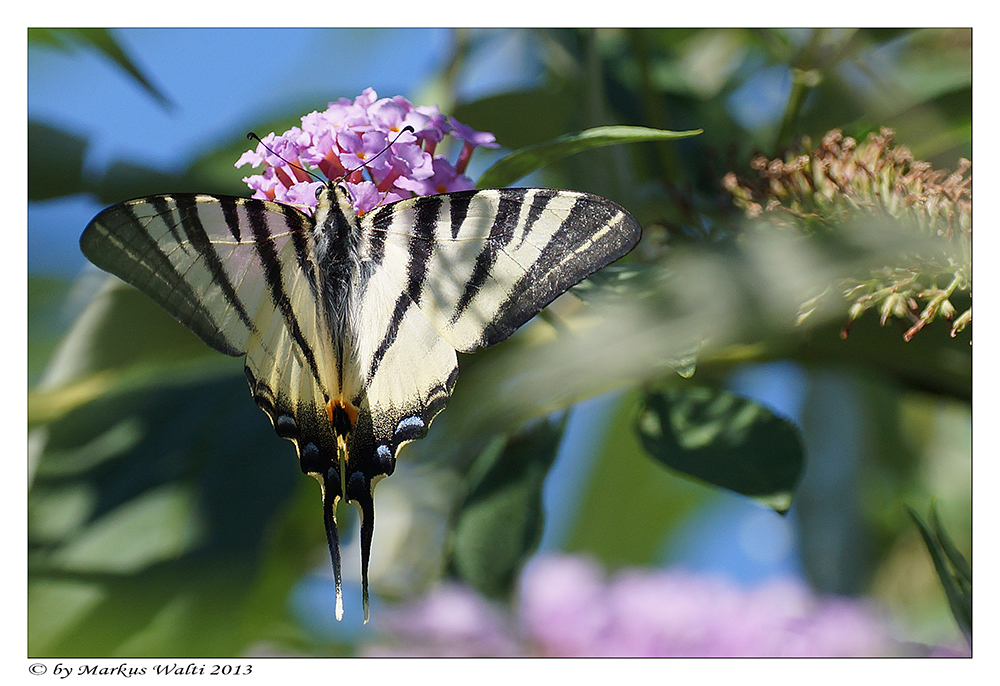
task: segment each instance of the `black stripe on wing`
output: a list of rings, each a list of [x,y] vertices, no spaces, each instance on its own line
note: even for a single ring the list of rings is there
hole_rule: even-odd
[[[512,333],[568,289],[595,272],[630,252],[641,237],[641,227],[631,215],[618,205],[601,197],[581,193],[560,226],[547,242],[540,255],[508,292],[506,298],[483,333],[481,343],[482,347],[489,347],[508,338]],[[453,317],[456,321],[461,313],[457,311]],[[552,198],[559,191],[549,191]]]
[[[575,192],[540,189],[489,189],[410,199],[379,208],[361,222],[364,232],[363,264],[372,272],[385,269],[409,298],[394,301],[395,319],[386,327],[379,355],[392,343],[396,323],[414,303],[457,350],[467,353],[503,340],[562,293],[586,277],[629,252],[641,237],[641,228],[634,218],[618,205],[598,196]],[[406,264],[390,261],[405,256]]]
[[[399,328],[413,302],[407,293],[403,292],[397,298],[389,324],[385,331],[380,343],[374,353],[370,362],[366,376],[366,385],[371,383],[389,349],[397,340]],[[419,350],[414,352],[419,355]]]
[[[380,343],[370,362],[366,377],[366,383],[370,383],[377,372],[388,350],[396,341],[399,328],[411,306],[418,306],[427,274],[427,268],[433,246],[434,233],[443,205],[442,196],[430,196],[416,207],[415,220],[408,243],[407,283],[405,291],[400,293],[394,304],[391,318]],[[384,248],[384,228],[391,219],[391,214],[386,214],[387,219],[381,224],[383,231],[372,235],[372,244],[378,245],[377,250]],[[376,227],[380,225],[376,220]]]
[[[261,204],[247,206],[251,232],[255,239],[254,244],[264,271],[266,283],[270,291],[273,304],[281,312],[290,334],[306,360],[312,374],[319,385],[323,386],[312,345],[304,336],[285,286],[283,269],[271,237],[267,219],[274,214],[267,211]],[[316,287],[311,289],[315,295]]]
[[[189,242],[205,261],[215,284],[219,286],[229,306],[234,309],[245,326],[251,331],[255,331],[255,326],[237,293],[222,263],[219,254],[205,230],[199,216],[197,197],[182,195],[174,198],[180,223]],[[226,204],[220,202],[226,226],[237,242],[239,242],[239,217],[233,206],[228,212]]]
[[[80,238],[81,251],[97,266],[112,273],[144,292],[216,350],[235,357],[246,352],[247,338],[260,332],[252,314],[259,303],[249,302],[238,292],[250,269],[271,267],[277,261],[276,240],[291,240],[300,270],[315,296],[317,279],[307,240],[313,220],[294,208],[270,202],[236,197],[199,194],[176,194],[143,197],[113,206],[96,215]],[[281,306],[281,279],[276,290],[272,278],[281,269],[268,271],[270,296],[290,327],[296,318]],[[252,262],[245,260],[227,263],[240,250],[255,250],[260,254]],[[196,266],[206,272],[195,281]],[[301,345],[305,342],[300,334],[295,341]],[[210,296],[214,288],[219,295]]]
[[[501,189],[496,215],[489,232],[489,237],[477,259],[470,278],[467,282],[464,291],[455,307],[452,317],[453,324],[459,318],[482,288],[489,278],[498,256],[512,241],[519,223],[522,205],[527,193],[527,189]],[[454,221],[452,231],[453,237],[460,234],[461,225],[456,232]],[[526,226],[524,232],[530,229]]]

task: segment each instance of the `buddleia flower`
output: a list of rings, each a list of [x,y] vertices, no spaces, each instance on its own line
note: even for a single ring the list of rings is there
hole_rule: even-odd
[[[254,192],[252,197],[291,204],[308,213],[316,208],[316,188],[321,185],[307,170],[344,183],[356,211],[361,214],[381,205],[412,197],[475,188],[472,180],[463,174],[475,147],[498,147],[492,134],[477,131],[441,114],[436,107],[415,106],[401,96],[379,99],[374,89],[369,88],[352,101],[345,98],[332,102],[324,112],[314,111],[301,118],[302,126],[292,128],[280,135],[267,134],[253,150],[246,151],[235,164],[238,168],[248,164],[255,168],[264,165],[262,172],[243,179]],[[437,150],[438,144],[448,135],[463,144],[454,165]]]
[[[883,129],[860,144],[836,130],[827,133],[819,147],[811,150],[808,140],[803,141],[802,151],[780,159],[755,158],[750,166],[759,174],[755,181],[740,181],[732,172],[725,177],[724,185],[747,217],[818,237],[836,238],[837,232],[851,229],[874,234],[888,222],[909,235],[896,242],[913,246],[896,251],[890,264],[869,265],[862,273],[855,273],[841,280],[825,293],[817,294],[802,303],[800,321],[810,315],[820,299],[833,295],[841,299],[847,318],[841,334],[846,337],[852,322],[872,309],[884,325],[891,319],[903,320],[908,326],[903,336],[906,341],[937,318],[949,320],[952,337],[971,323],[971,162],[961,158],[954,173],[935,169],[929,163],[917,160],[907,148],[894,146],[892,130]],[[959,314],[953,300],[970,303]]]

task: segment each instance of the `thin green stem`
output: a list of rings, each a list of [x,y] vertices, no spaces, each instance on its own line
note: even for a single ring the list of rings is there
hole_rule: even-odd
[[[792,66],[792,87],[775,143],[775,153],[778,153],[790,144],[792,135],[807,96],[812,89],[818,86],[821,80],[821,74],[814,67],[815,56],[825,30],[819,29],[813,32],[808,42],[801,52],[796,65]]]

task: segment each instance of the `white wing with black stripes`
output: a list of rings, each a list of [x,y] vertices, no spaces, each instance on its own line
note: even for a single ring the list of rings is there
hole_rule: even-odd
[[[208,195],[157,196],[130,201],[105,210],[89,224],[80,242],[92,262],[144,291],[214,348],[231,355],[246,354],[246,373],[255,400],[269,416],[278,434],[295,442],[302,470],[321,482],[327,537],[335,569],[340,617],[340,565],[335,514],[340,497],[357,503],[362,513],[362,579],[367,621],[367,570],[374,521],[373,488],[379,479],[392,473],[400,446],[423,436],[452,393],[458,371],[456,351],[469,352],[502,341],[569,287],[631,250],[641,236],[638,222],[618,205],[597,196],[566,191],[519,189],[468,191],[411,199],[379,207],[358,219],[341,188],[331,183],[321,192],[315,217],[278,203]]]
[[[327,408],[339,394],[334,339],[321,309],[321,278],[316,261],[314,219],[294,208],[278,203],[227,196],[176,194],[138,198],[106,209],[93,219],[81,237],[81,250],[91,262],[143,291],[214,349],[232,356],[245,356],[245,372],[255,401],[268,414],[278,434],[295,442],[304,472],[318,476],[323,489],[324,520],[339,593],[340,565],[335,516],[336,502],[342,496],[336,432],[332,431]]]

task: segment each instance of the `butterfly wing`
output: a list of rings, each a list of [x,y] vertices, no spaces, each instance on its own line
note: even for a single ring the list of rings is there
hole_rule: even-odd
[[[589,194],[541,189],[498,189],[415,198],[380,207],[361,218],[360,268],[352,291],[357,378],[363,380],[354,404],[360,409],[358,421],[348,442],[347,497],[361,507],[363,571],[367,566],[373,522],[373,487],[380,477],[392,472],[398,447],[425,434],[434,416],[444,408],[455,384],[458,369],[455,351],[470,352],[502,341],[569,287],[630,251],[642,233],[634,218],[613,202]]]
[[[501,342],[571,286],[630,251],[641,237],[641,227],[629,213],[613,202],[592,194],[546,189],[494,189],[416,198],[375,210],[365,218],[370,229],[367,257],[380,265],[440,333],[458,351],[469,352]]]
[[[360,219],[361,237],[358,283],[352,288],[358,374],[364,383],[357,396],[371,416],[373,451],[391,459],[403,443],[423,436],[433,417],[445,406],[458,374],[454,351],[469,352],[502,341],[569,287],[630,251],[642,233],[635,219],[617,204],[591,194],[544,189],[494,189],[415,198],[383,206]]]
[[[303,471],[316,476],[322,485],[327,535],[339,588],[340,568],[334,512],[341,490],[337,438],[331,430],[328,412],[329,401],[339,393],[326,322],[317,310],[319,283],[311,218],[288,205],[228,196],[177,194],[146,197],[122,203],[103,211],[89,224],[81,238],[81,250],[97,266],[116,275],[145,293],[213,348],[232,356],[246,355],[245,370],[255,401],[269,416],[278,434],[295,442]]]

